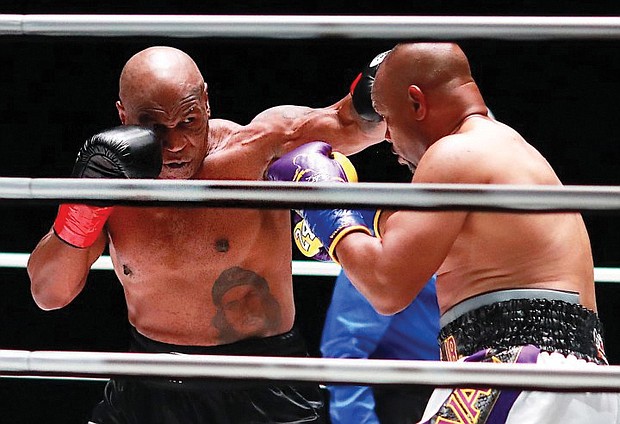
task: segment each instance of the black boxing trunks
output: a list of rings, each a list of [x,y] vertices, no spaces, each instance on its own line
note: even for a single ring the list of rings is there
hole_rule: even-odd
[[[442,315],[440,333],[441,355],[443,361],[477,362],[530,363],[543,367],[548,364],[579,368],[607,364],[602,341],[602,325],[596,314],[580,305],[578,295],[574,293],[551,290],[516,289],[487,293],[461,302]],[[620,393],[562,393],[484,388],[456,388],[452,389],[436,389],[430,399],[421,422],[425,424],[454,423],[478,424],[549,423],[618,422],[620,415]]]
[[[602,341],[602,324],[595,313],[581,306],[577,294],[563,291],[535,289],[516,289],[492,292],[471,298],[459,303],[443,314],[440,320],[441,329],[439,335],[442,360],[454,361],[484,349],[503,349],[531,344],[547,352],[558,352],[566,355],[570,354],[582,359],[599,364],[607,364]]]
[[[272,382],[220,381],[172,378],[115,378],[110,380],[106,386],[103,399],[93,411],[91,422],[99,424],[120,423],[204,424],[285,423],[325,423],[325,416],[323,396],[317,383],[281,384]],[[280,335],[256,339],[249,339],[225,345],[203,347],[195,346],[181,346],[158,342],[147,338],[132,328],[132,352],[168,353],[214,355],[271,356],[308,357],[304,341],[296,329]]]

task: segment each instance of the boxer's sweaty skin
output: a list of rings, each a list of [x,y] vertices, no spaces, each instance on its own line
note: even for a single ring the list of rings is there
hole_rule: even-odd
[[[437,298],[442,312],[466,298],[494,290],[528,288],[540,288],[571,291],[579,294],[582,305],[596,312],[592,253],[583,218],[577,213],[496,213],[481,211],[448,210],[444,211],[398,211],[384,218],[380,240],[357,233],[348,234],[340,240],[336,253],[353,284],[383,313],[392,314],[407,306],[433,273],[437,273]],[[546,159],[515,130],[488,116],[488,108],[472,76],[468,60],[460,48],[453,43],[403,43],[392,49],[377,72],[372,94],[374,109],[384,117],[388,129],[386,135],[400,161],[416,171],[411,183],[434,184],[464,184],[561,186],[560,180]]]
[[[290,210],[180,207],[133,207],[115,206],[95,244],[79,249],[69,246],[51,232],[44,236],[31,255],[28,267],[33,297],[41,309],[58,309],[70,303],[86,285],[90,267],[108,246],[116,274],[124,288],[130,323],[142,334],[154,340],[179,345],[215,345],[253,337],[264,337],[284,333],[292,328],[294,315]],[[137,53],[126,64],[119,79],[119,99],[116,104],[121,124],[150,128],[162,146],[162,166],[159,179],[263,181],[267,168],[281,155],[307,142],[323,139],[342,153],[351,154],[381,140],[386,128],[380,123],[368,123],[361,120],[352,107],[350,94],[329,107],[314,109],[303,106],[279,106],[266,110],[245,126],[221,119],[212,119],[207,85],[194,61],[182,51],[168,47],[152,47]]]

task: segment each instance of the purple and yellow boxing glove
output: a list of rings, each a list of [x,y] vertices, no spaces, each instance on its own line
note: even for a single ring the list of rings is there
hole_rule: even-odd
[[[332,260],[327,250],[317,236],[312,231],[306,220],[301,217],[298,213],[294,213],[292,227],[293,235],[293,239],[299,251],[305,256],[314,260],[324,262],[329,262]]]
[[[351,162],[343,155],[337,152],[333,152],[330,145],[321,141],[315,141],[304,145],[286,154],[274,162],[267,171],[268,179],[276,181],[311,182],[357,182],[357,175]],[[307,223],[308,227],[304,235],[303,220],[300,229],[300,235],[309,237],[316,236],[331,258],[337,262],[334,252],[337,244],[344,235],[354,231],[360,231],[372,235],[364,217],[364,210],[340,209],[320,210],[306,209],[296,211]],[[311,239],[312,243],[300,243],[295,236],[297,245],[305,255],[320,260],[324,257],[319,246]]]
[[[317,261],[324,262],[331,262],[332,259],[328,251],[316,235],[312,231],[306,220],[303,219],[299,214],[295,213],[293,216],[293,238],[298,249],[303,255]],[[362,215],[367,226],[371,231],[371,235],[380,238],[379,225],[379,218],[381,209],[375,210],[364,209],[359,211]]]

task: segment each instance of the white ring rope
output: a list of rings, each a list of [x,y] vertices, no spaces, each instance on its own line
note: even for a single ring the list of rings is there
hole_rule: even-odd
[[[148,206],[174,205],[183,206],[254,208],[316,208],[331,207],[451,210],[530,211],[620,211],[620,186],[541,186],[474,184],[417,184],[395,183],[358,183],[354,184],[328,183],[303,184],[290,182],[242,181],[103,179],[96,180],[64,178],[15,178],[5,177],[0,179],[0,201],[38,203],[105,201],[117,204]]]
[[[28,15],[8,14],[0,16],[0,35],[89,36],[152,36],[175,37],[212,37],[314,38],[329,37],[390,39],[423,38],[449,39],[464,38],[496,38],[514,40],[564,39],[569,38],[620,38],[620,17],[614,17],[455,16],[337,16],[303,15],[86,15],[34,14]]]
[[[620,366],[613,365],[602,367],[596,365],[576,367],[554,365],[446,362],[433,361],[392,360],[337,358],[307,358],[164,354],[140,353],[31,351],[0,350],[0,374],[8,375],[99,376],[173,377],[177,379],[196,378],[276,381],[308,381],[333,384],[410,384],[443,387],[465,386],[526,388],[547,391],[620,391]]]
[[[293,275],[302,276],[324,276],[331,277],[336,276],[340,273],[341,267],[333,262],[299,261],[292,261],[292,269]],[[20,253],[0,252],[0,268],[25,268],[30,255],[27,253]],[[109,256],[105,255],[97,259],[90,269],[95,270],[99,270],[108,271],[113,270],[112,262]],[[608,273],[608,278],[615,278],[615,281],[620,282],[620,268],[617,273],[613,272]],[[609,268],[610,272],[613,269]]]
[[[333,262],[323,262],[299,260],[292,260],[292,271],[293,275],[298,276],[334,277],[340,274],[341,267]],[[29,257],[29,253],[22,253],[0,252],[0,268],[25,268]],[[594,267],[594,278],[596,282],[607,283],[620,283],[620,268],[607,267]],[[95,270],[99,270],[108,271],[113,270],[111,259],[108,255],[104,255],[97,260],[90,269]]]

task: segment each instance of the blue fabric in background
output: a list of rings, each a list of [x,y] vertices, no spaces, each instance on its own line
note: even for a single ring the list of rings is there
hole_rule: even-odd
[[[392,316],[379,315],[352,284],[342,271],[336,280],[331,303],[327,313],[320,346],[323,357],[344,358],[439,360],[439,348],[437,340],[439,329],[439,310],[436,298],[435,279],[434,275],[411,304],[406,309]],[[375,410],[375,401],[372,388],[364,386],[328,386],[330,397],[330,414],[332,424],[376,424],[380,423]]]

